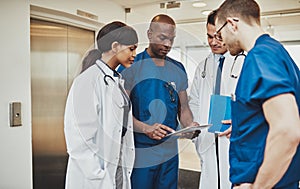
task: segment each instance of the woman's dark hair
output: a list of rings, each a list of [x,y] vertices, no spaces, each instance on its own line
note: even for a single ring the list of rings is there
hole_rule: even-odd
[[[113,42],[117,42],[123,45],[132,45],[137,43],[138,39],[136,31],[131,27],[121,22],[117,21],[110,23],[106,25],[98,32],[97,39],[97,44],[98,48],[101,53],[111,50],[111,46]]]
[[[97,49],[93,49],[89,51],[88,52],[84,58],[83,59],[82,64],[82,68],[80,73],[84,72],[85,70],[96,63],[96,60],[101,58],[101,54],[99,50]]]

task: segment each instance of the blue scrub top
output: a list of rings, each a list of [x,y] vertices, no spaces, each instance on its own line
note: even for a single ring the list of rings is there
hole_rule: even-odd
[[[124,66],[120,64],[118,68],[117,67],[117,72],[121,73],[125,68]]]
[[[282,45],[277,41],[273,39],[268,35],[264,34],[258,38],[253,49],[250,50],[245,60],[236,90],[236,101],[232,101],[232,129],[230,151],[230,179],[233,184],[244,183],[253,183],[257,174],[259,168],[263,161],[266,142],[269,126],[265,119],[262,107],[263,103],[270,98],[280,94],[291,93],[295,96],[299,109],[300,105],[300,76],[299,69]],[[300,144],[289,168],[282,179],[277,183],[275,187],[285,186],[290,183],[300,181]]]
[[[178,126],[177,118],[179,106],[179,101],[178,92],[186,90],[188,86],[187,75],[183,66],[181,63],[169,57],[166,57],[164,66],[156,66],[146,50],[136,56],[134,64],[130,67],[121,72],[125,80],[125,89],[130,91],[130,96],[133,107],[133,114],[135,118],[152,126],[155,123],[161,123],[170,127],[176,130]],[[151,139],[143,133],[135,133],[135,141],[136,145],[143,144],[143,145],[147,144],[152,145],[159,144],[167,140],[166,138],[159,141]]]

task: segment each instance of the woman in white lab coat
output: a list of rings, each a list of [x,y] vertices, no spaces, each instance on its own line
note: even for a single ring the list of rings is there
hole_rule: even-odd
[[[134,162],[134,149],[133,132],[130,101],[123,87],[123,81],[120,75],[114,70],[120,63],[126,67],[132,63],[135,57],[138,39],[135,30],[121,22],[113,22],[104,26],[99,32],[97,36],[97,45],[102,57],[91,66],[74,79],[72,86],[69,92],[65,110],[64,127],[67,149],[69,156],[66,178],[66,189],[93,189],[108,188],[112,189],[119,188],[127,189],[131,188],[130,181],[131,172]]]

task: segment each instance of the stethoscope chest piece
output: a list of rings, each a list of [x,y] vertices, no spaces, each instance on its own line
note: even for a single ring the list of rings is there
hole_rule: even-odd
[[[113,76],[108,75],[104,75],[104,82],[107,86],[108,85],[107,78],[108,78],[115,82],[115,80],[111,77]]]
[[[201,77],[204,78],[206,77],[206,71],[204,69],[201,73]]]

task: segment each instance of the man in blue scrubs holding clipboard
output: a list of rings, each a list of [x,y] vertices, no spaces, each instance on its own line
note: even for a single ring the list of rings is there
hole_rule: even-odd
[[[173,132],[178,129],[178,117],[183,127],[200,125],[194,121],[188,103],[187,93],[186,90],[188,86],[187,75],[183,66],[181,63],[167,56],[173,44],[176,34],[176,28],[175,21],[169,16],[164,14],[160,14],[153,17],[149,26],[147,33],[149,44],[147,48],[136,56],[134,64],[122,72],[125,80],[125,88],[130,95],[133,109],[133,119],[135,146],[135,163],[131,178],[132,189],[178,189],[178,164],[179,166],[178,156],[177,137],[166,137],[168,133]],[[197,132],[191,133],[197,135]]]
[[[264,32],[260,23],[260,9],[258,4],[253,0],[226,0],[220,7],[217,13],[216,26],[218,29],[215,35],[219,40],[223,40],[232,55],[236,55],[242,51],[248,52],[244,62],[241,74],[237,85],[236,92],[232,99],[232,130],[230,142],[230,178],[234,189],[244,189],[248,188],[255,189],[273,188],[288,189],[298,189],[298,182],[300,178],[300,121],[299,117],[300,99],[300,76],[299,69],[283,46],[277,41]]]

